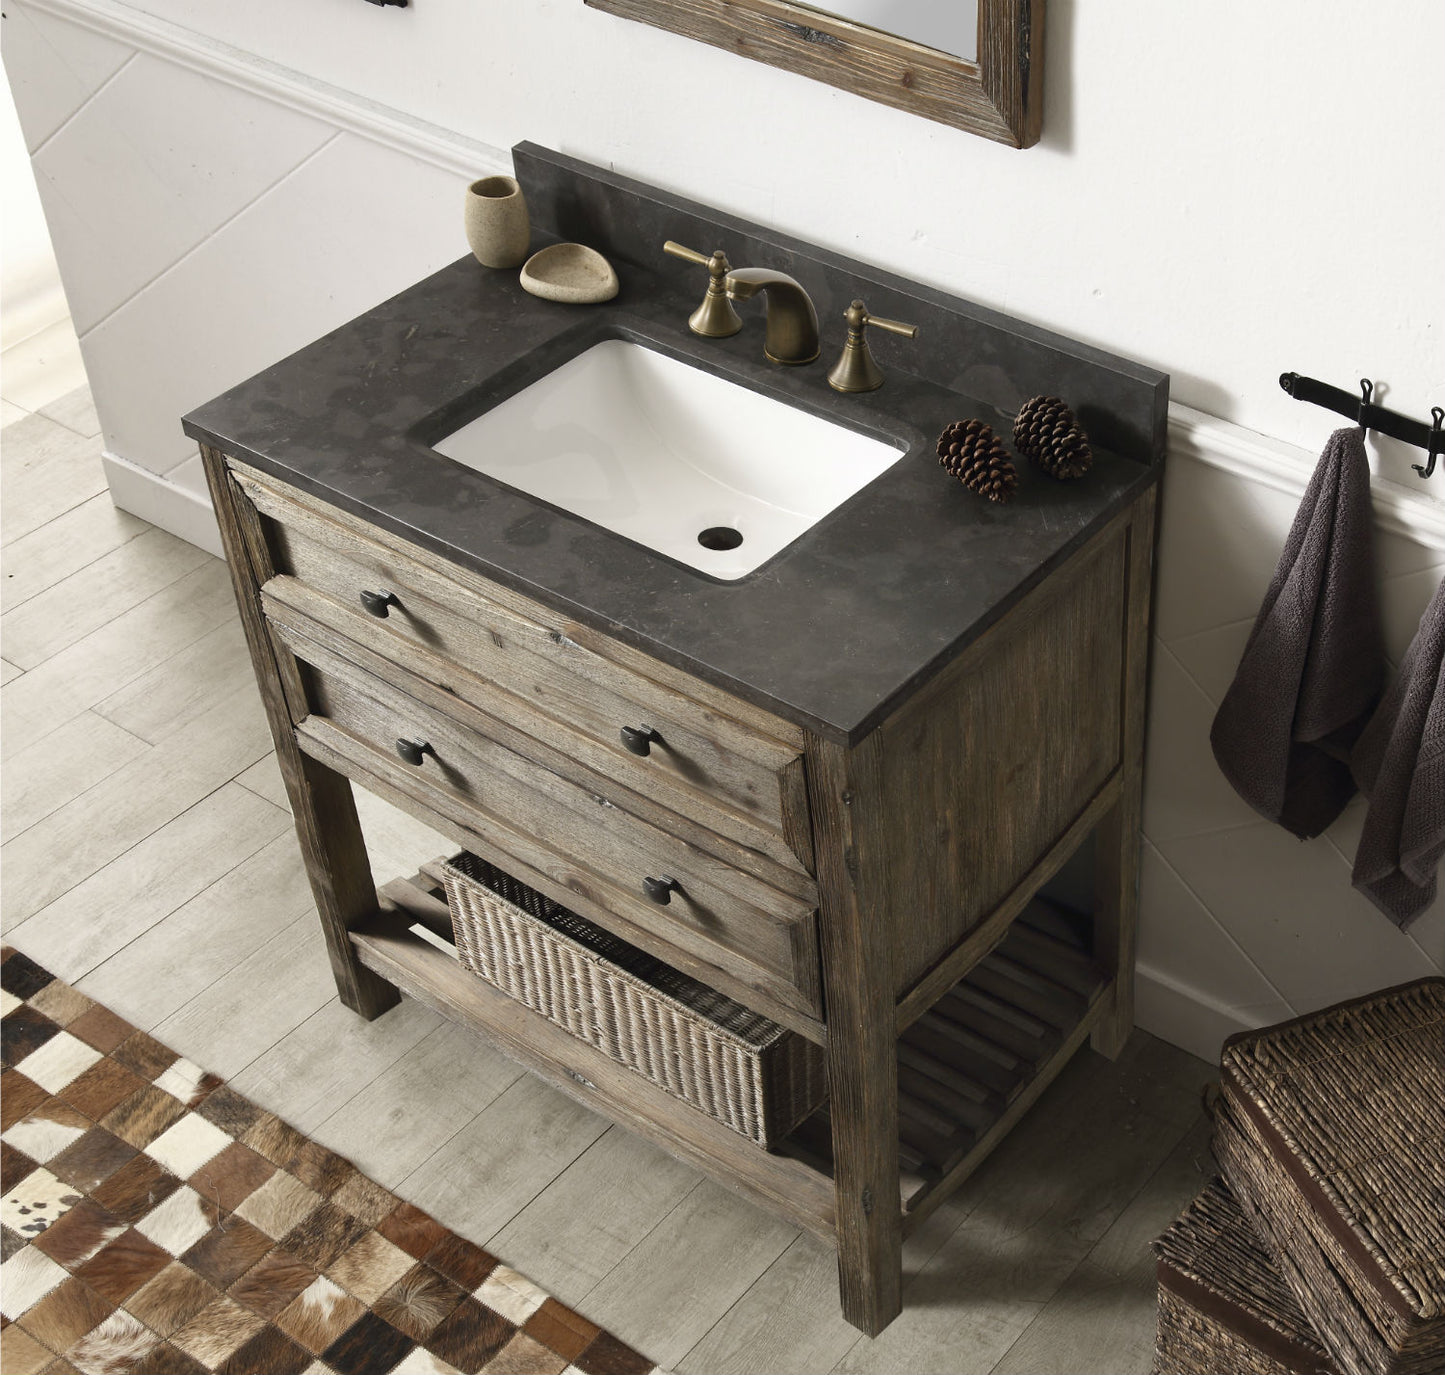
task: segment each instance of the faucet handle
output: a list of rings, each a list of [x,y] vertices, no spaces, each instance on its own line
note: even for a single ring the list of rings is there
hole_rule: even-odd
[[[884,376],[871,355],[865,331],[870,326],[910,338],[917,338],[917,326],[870,315],[862,299],[855,299],[843,315],[849,327],[844,348],[838,362],[828,374],[829,384],[836,390],[849,393],[871,391],[883,386]]]
[[[726,256],[720,248],[709,257],[669,239],[663,246],[664,252],[689,262],[708,267],[709,273],[709,284],[703,301],[689,318],[689,326],[697,335],[716,338],[728,337],[740,331],[743,323],[726,293],[725,280],[731,268]]]
[[[877,328],[913,339],[917,337],[918,330],[916,326],[871,315],[864,308],[861,300],[853,303],[845,317],[852,324],[851,316],[855,307],[862,310],[862,325]]]
[[[671,240],[667,240],[663,246],[664,252],[668,254],[698,265],[709,266],[712,261],[708,256]],[[724,253],[720,249],[715,251],[714,257],[723,257],[724,261],[723,273],[728,270]]]

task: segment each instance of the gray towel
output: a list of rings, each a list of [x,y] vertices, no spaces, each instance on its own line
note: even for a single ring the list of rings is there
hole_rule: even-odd
[[[1433,901],[1436,891],[1436,870],[1445,848],[1445,633],[1445,585],[1435,593],[1392,686],[1356,744],[1352,760],[1353,775],[1370,802],[1353,869],[1353,885],[1403,928]]]
[[[1332,433],[1310,481],[1232,683],[1215,717],[1210,739],[1218,765],[1241,797],[1259,812],[1303,839],[1318,835],[1336,818],[1356,789],[1348,766],[1349,753],[1378,697],[1384,676],[1384,654],[1374,576],[1369,470],[1361,432],[1352,426]]]

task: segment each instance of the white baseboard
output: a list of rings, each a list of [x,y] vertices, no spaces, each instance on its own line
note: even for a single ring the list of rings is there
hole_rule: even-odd
[[[224,557],[218,528],[211,504],[207,498],[109,451],[102,453],[102,463],[112,499],[116,506],[219,557]]]
[[[1135,1024],[1142,1029],[1213,1064],[1218,1064],[1223,1039],[1242,1031],[1251,1030],[1273,1018],[1250,1020],[1240,1015],[1239,1011],[1217,1003],[1204,991],[1183,985],[1144,963],[1137,963],[1135,973]]]

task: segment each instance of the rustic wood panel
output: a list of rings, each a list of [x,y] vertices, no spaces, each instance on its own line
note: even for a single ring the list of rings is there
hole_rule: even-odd
[[[825,1238],[832,1239],[833,1190],[827,1178],[796,1159],[767,1152],[657,1087],[471,974],[447,954],[406,930],[406,914],[386,913],[353,936],[361,959],[415,998],[446,1016],[479,1030],[509,1055],[584,1105],[639,1133],[738,1192]]]
[[[297,640],[291,648],[319,670],[310,679],[312,707],[365,749],[391,759],[398,738],[424,737],[436,751],[401,775],[408,781],[451,792],[481,810],[537,837],[617,892],[636,895],[633,920],[648,926],[662,939],[686,945],[699,955],[721,949],[793,986],[803,1006],[816,1006],[817,959],[812,905],[781,893],[546,770],[313,645]],[[665,907],[644,898],[641,886],[644,876],[671,875],[681,886]]]
[[[1112,1059],[1119,1055],[1134,1026],[1133,994],[1141,836],[1143,770],[1153,558],[1155,544],[1156,492],[1152,489],[1134,506],[1126,553],[1127,581],[1122,608],[1124,651],[1121,676],[1122,787],[1118,804],[1102,821],[1096,838],[1095,957],[1115,974],[1112,1008],[1100,1023],[1092,1040],[1094,1048]]]
[[[582,858],[621,889],[639,885],[644,873],[671,872],[684,890],[674,894],[663,913],[666,927],[689,922],[727,941],[734,922],[740,928],[733,937],[745,950],[771,950],[782,927],[811,923],[812,903],[779,891],[687,844],[675,835],[646,823],[566,778],[539,767],[479,732],[477,719],[437,712],[406,693],[299,637],[290,642],[293,650],[319,669],[310,692],[315,710],[389,759],[403,734],[426,739],[435,749],[407,774],[455,791],[520,823],[526,821],[561,848]]]
[[[1102,1049],[1114,1047],[1129,1022],[1152,495],[1114,521],[854,749],[819,739],[281,483],[240,470],[255,509],[233,490],[233,541],[254,619],[252,652],[271,693],[267,709],[297,762],[288,784],[301,809],[339,809],[340,828],[317,859],[323,880],[366,872],[346,775],[622,937],[827,1047],[832,1096],[828,1112],[798,1131],[789,1161],[682,1131],[668,1113],[694,1110],[630,1097],[610,1059],[593,1075],[567,1058],[585,1046],[539,1047],[535,1015],[490,989],[506,1010],[481,1013],[471,976],[417,937],[377,923],[374,893],[333,895],[328,937],[350,948],[352,972],[381,970],[411,993],[495,1038],[602,1110],[837,1244],[843,1308],[852,1323],[877,1333],[900,1308],[902,1233],[967,1176],[1092,1031]],[[1092,955],[1109,977],[1107,988],[1045,929],[1025,930],[1015,919],[1030,897],[1093,827],[1101,856]],[[614,728],[646,721],[687,746],[660,768],[622,752]],[[351,604],[360,588],[379,584],[402,596],[407,614],[376,621]],[[662,908],[634,890],[645,872],[675,875],[685,890]],[[394,739],[423,734],[438,753],[414,769],[396,759]],[[419,901],[416,914],[441,929],[441,911]]]
[[[717,946],[709,946],[705,959],[631,920],[637,900],[608,886],[528,834],[512,828],[448,791],[431,789],[406,766],[369,750],[357,751],[357,741],[321,717],[312,717],[295,732],[303,753],[348,776],[382,800],[415,816],[431,829],[498,866],[600,926],[817,1043],[826,1045],[826,1030],[821,1021],[796,1007],[797,993],[792,986]]]
[[[1120,709],[1123,632],[1118,610],[1123,594],[1126,526],[1115,523],[879,728],[883,807],[890,830],[882,912],[894,934],[895,993],[903,996],[1036,866],[1119,766],[1121,743]]]
[[[1060,838],[996,907],[916,983],[900,1001],[897,1010],[897,1028],[900,1034],[923,1014],[1002,939],[1033,896],[1088,837],[1095,825],[1115,808],[1120,794],[1120,776],[1116,772],[1068,827]]]
[[[302,571],[307,582],[282,577],[267,586],[271,594],[383,655],[409,661],[417,654],[429,655],[433,675],[466,700],[544,742],[553,741],[595,769],[636,790],[664,795],[673,809],[694,817],[804,875],[810,871],[811,843],[806,814],[794,816],[788,771],[797,766],[798,752],[764,737],[757,737],[695,705],[632,678],[620,685],[635,690],[627,695],[548,664],[545,655],[571,656],[540,628],[521,625],[505,611],[491,617],[480,607],[464,618],[442,610],[391,578],[405,606],[382,621],[353,608],[355,589],[381,580],[356,576],[338,559],[329,571],[336,586],[326,587],[314,568]],[[621,726],[650,724],[663,736],[645,759],[629,753],[620,742]],[[540,656],[523,641],[545,649]]]
[[[237,530],[251,570],[256,578],[266,580],[275,571],[274,550],[266,535],[265,522],[234,479],[227,480],[236,494],[234,505]],[[268,624],[265,628],[270,641],[271,652],[267,665],[268,675],[272,670],[293,722],[300,720],[307,711],[304,688],[294,658],[272,633]],[[253,667],[260,673],[259,662],[253,657]]]
[[[1045,0],[979,0],[978,61],[984,95],[1010,129],[1015,146],[1028,147],[1038,142],[1042,131],[1044,61],[1045,57]]]
[[[894,976],[891,963],[895,934],[881,918],[884,908],[879,885],[885,874],[890,831],[884,818],[878,731],[852,751],[820,739],[810,740],[807,754],[811,808],[819,829],[816,840],[821,899],[819,921],[829,1033],[829,1078],[841,1303],[846,1318],[871,1336],[881,1331],[901,1309],[901,1231],[899,1206],[898,1071],[894,1026]]]
[[[327,951],[341,1002],[365,1018],[372,1019],[399,1001],[396,989],[358,961],[348,935],[349,929],[376,912],[376,896],[348,779],[300,753],[292,731],[292,701],[288,701],[287,683],[293,697],[299,686],[291,656],[277,649],[265,624],[259,601],[259,586],[274,574],[264,543],[260,540],[256,514],[229,476],[223,454],[203,445],[203,463],[232,578],[240,616],[275,745],[277,759],[294,816],[297,835],[326,940]]]
[[[423,648],[456,666],[459,685],[468,671],[493,685],[479,706],[544,735],[559,725],[582,736],[596,767],[625,781],[652,781],[669,787],[684,811],[705,811],[725,807],[773,834],[773,847],[797,868],[801,860],[782,843],[783,809],[780,776],[799,753],[767,737],[757,736],[693,703],[617,669],[610,685],[558,669],[559,647],[550,632],[493,604],[481,603],[461,588],[427,576],[419,565],[410,567],[379,549],[353,548],[346,556],[283,527],[276,542],[298,582],[325,595],[311,599],[311,612],[344,632],[390,642],[395,656]],[[358,589],[379,587],[395,592],[401,603],[382,621],[359,608]],[[620,728],[651,724],[662,738],[644,759],[629,753],[621,743]]]
[[[515,618],[497,628],[516,631],[551,669],[588,679],[627,699],[692,724],[694,713],[702,709],[696,728],[702,737],[723,739],[729,748],[747,757],[774,760],[773,753],[748,754],[759,737],[802,750],[803,729],[729,693],[677,669],[409,541],[232,461],[233,473],[258,509],[287,528],[293,528],[349,557],[358,549],[380,549],[414,577],[418,568],[433,576],[423,588],[431,601],[455,606],[464,617],[484,616],[490,607],[501,608]],[[456,602],[456,587],[469,594]],[[723,734],[742,726],[741,734]]]
[[[408,646],[403,663],[396,658],[396,638],[383,623],[368,616],[344,619],[340,631],[313,613],[334,611],[334,604],[290,577],[280,576],[264,585],[261,602],[270,623],[281,632],[301,636],[411,694],[432,708],[467,722],[497,742],[640,817],[717,856],[726,863],[747,870],[772,886],[816,905],[816,886],[777,833],[710,800],[703,806],[698,794],[685,789],[690,810],[673,808],[678,799],[669,775],[650,772],[647,760],[639,760],[625,787],[615,776],[620,770],[593,771],[593,765],[612,762],[610,754],[599,754],[595,741],[529,709],[518,699],[502,693],[492,683],[419,646]],[[801,757],[780,775],[781,788],[790,792],[802,770]],[[506,716],[489,710],[503,697]],[[774,854],[786,856],[791,863],[774,862]]]
[[[977,61],[968,61],[788,0],[585,0],[590,6],[674,32],[1015,147],[1030,147],[1040,137],[1042,109],[1043,0],[979,0]]]

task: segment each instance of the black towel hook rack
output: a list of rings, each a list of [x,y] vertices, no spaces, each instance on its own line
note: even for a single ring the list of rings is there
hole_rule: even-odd
[[[1427,464],[1412,464],[1413,469],[1424,479],[1434,474],[1438,460],[1445,451],[1445,410],[1438,406],[1431,409],[1432,423],[1428,425],[1376,404],[1372,400],[1374,385],[1369,378],[1361,378],[1359,395],[1293,372],[1285,372],[1279,378],[1282,389],[1294,399],[1323,406],[1356,422],[1363,431],[1377,431],[1427,451]]]
[[[1360,382],[1361,394],[1357,415],[1357,421],[1362,434],[1368,430],[1367,415],[1373,391],[1373,383],[1370,379],[1362,378]]]

